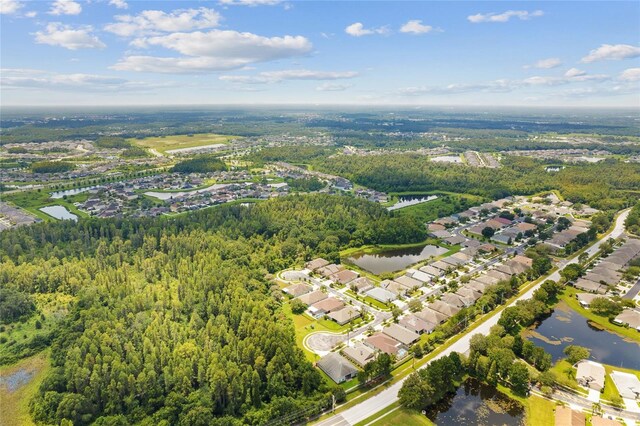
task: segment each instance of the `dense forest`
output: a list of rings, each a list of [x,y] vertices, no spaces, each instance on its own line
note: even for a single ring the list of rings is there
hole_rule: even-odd
[[[318,254],[334,259],[342,246],[384,242],[414,242],[426,238],[423,226],[392,216],[379,205],[352,198],[317,195],[280,198],[250,206],[225,206],[171,219],[118,220],[44,223],[0,233],[0,287],[11,289],[10,297],[40,293],[61,293],[73,295],[77,301],[52,339],[52,368],[31,405],[34,418],[43,423],[59,423],[66,419],[76,424],[118,424],[205,425],[262,424],[303,407],[325,402],[330,389],[295,344],[293,326],[280,309],[267,274]]]
[[[568,166],[556,173],[549,173],[545,171],[544,163],[529,158],[519,157],[505,157],[502,161],[503,167],[498,169],[476,168],[454,164],[441,164],[428,161],[424,156],[404,154],[365,157],[351,156],[335,156],[323,159],[314,163],[316,167],[324,171],[344,176],[359,184],[385,192],[416,191],[430,191],[439,190],[473,194],[495,199],[513,194],[531,194],[547,190],[558,189],[568,200],[578,203],[586,203],[601,210],[618,210],[628,205],[638,197],[636,191],[640,186],[640,164],[609,160],[593,164],[582,164],[578,166]]]
[[[640,235],[640,202],[633,207],[628,216],[625,223],[628,232],[632,233],[636,235]]]
[[[184,173],[206,173],[220,171],[226,171],[227,167],[224,162],[215,156],[211,155],[199,155],[192,158],[178,162],[173,168],[173,172]]]

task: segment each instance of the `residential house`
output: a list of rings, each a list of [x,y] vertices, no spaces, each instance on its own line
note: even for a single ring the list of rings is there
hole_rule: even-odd
[[[444,322],[448,319],[448,316],[427,307],[420,311],[414,314],[419,318],[427,322],[438,325]]]
[[[350,287],[351,287],[358,293],[362,293],[374,288],[373,281],[366,277],[359,277],[349,283]]]
[[[590,293],[578,293],[577,292],[576,297],[578,301],[583,308],[589,308],[592,301],[596,298],[602,297],[601,295]]]
[[[618,324],[625,325],[629,326],[629,327],[640,331],[640,310],[636,309],[626,308],[619,315],[615,317],[613,321]]]
[[[403,358],[407,354],[407,349],[405,345],[389,336],[381,332],[378,332],[369,337],[364,340],[364,344],[375,350],[380,351],[386,353],[390,355],[395,355],[399,358]]]
[[[313,289],[309,286],[304,284],[299,283],[301,284],[294,284],[287,287],[283,289],[283,292],[293,297],[298,297],[305,294],[310,292]]]
[[[315,303],[308,308],[310,314],[315,317],[320,317],[334,311],[341,309],[345,306],[343,301],[332,297],[329,297]]]
[[[431,282],[433,278],[432,276],[422,271],[417,270],[413,269],[409,269],[406,271],[406,275],[411,278],[420,281],[422,284]]]
[[[391,324],[383,329],[382,332],[387,335],[396,340],[407,346],[409,346],[414,343],[420,339],[420,335],[397,324]]]
[[[576,379],[581,386],[599,391],[603,390],[605,382],[605,369],[603,365],[589,360],[582,360],[577,365]]]
[[[359,310],[352,306],[346,306],[341,309],[328,313],[328,317],[340,325],[343,325],[361,316],[361,314]]]
[[[413,314],[409,314],[400,319],[399,323],[401,326],[418,334],[429,334],[435,329],[436,325],[432,323],[426,321]]]
[[[311,270],[309,271],[314,271],[323,267],[327,266],[330,262],[322,258],[318,258],[311,261],[310,261],[305,264],[305,268]]]
[[[328,278],[333,275],[345,269],[343,265],[330,264],[318,269],[317,272],[319,273],[326,278]]]
[[[357,272],[347,269],[346,269],[334,274],[329,278],[335,282],[342,284],[347,284],[359,277],[359,275]]]
[[[601,294],[605,294],[607,290],[607,286],[605,285],[582,278],[580,278],[572,285],[576,288],[585,291]]]
[[[398,283],[404,287],[410,292],[422,286],[422,282],[416,279],[410,277],[406,275],[404,275],[392,280]]]
[[[354,362],[359,366],[363,367],[367,364],[375,359],[375,351],[361,342],[357,342],[353,347],[349,346],[342,350],[342,354],[350,360]]]
[[[367,291],[365,294],[370,297],[382,303],[387,303],[396,299],[397,295],[383,288],[379,287],[375,287],[372,289]]]
[[[312,292],[304,294],[296,298],[298,300],[308,306],[312,305],[318,302],[327,298],[329,296],[323,292],[319,290],[317,290]]]
[[[395,281],[389,280],[384,280],[380,283],[380,287],[381,287],[391,292],[397,296],[405,296],[408,290],[406,287],[399,283]]]
[[[621,397],[626,398],[633,400],[640,398],[640,381],[636,375],[634,374],[617,371],[614,370],[609,374],[619,392]]]
[[[429,308],[436,311],[441,313],[447,317],[447,319],[458,313],[462,309],[444,302],[440,300],[436,300],[428,305],[428,309]]]
[[[357,376],[358,370],[354,365],[345,358],[335,352],[331,352],[322,358],[315,364],[335,382],[339,384],[351,379]]]
[[[555,426],[585,426],[586,422],[586,418],[585,414],[580,411],[573,410],[568,407],[558,405],[555,408]]]
[[[445,275],[445,271],[434,267],[431,265],[427,265],[420,268],[419,271],[423,272],[437,278],[441,277]]]

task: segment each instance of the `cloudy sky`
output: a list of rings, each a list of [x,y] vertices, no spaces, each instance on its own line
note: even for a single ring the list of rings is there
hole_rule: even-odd
[[[640,1],[582,2],[434,2],[230,0],[206,1],[57,0],[49,1],[0,0],[1,24],[1,105],[250,104],[347,104],[589,106],[615,106],[640,107]]]

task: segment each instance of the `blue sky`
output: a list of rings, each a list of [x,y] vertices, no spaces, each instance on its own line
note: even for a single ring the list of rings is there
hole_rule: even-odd
[[[1,22],[1,105],[252,104],[293,104],[607,106],[640,107],[640,2],[454,2],[285,1],[271,0],[161,1],[93,0],[89,2],[69,0],[45,1],[0,0]]]

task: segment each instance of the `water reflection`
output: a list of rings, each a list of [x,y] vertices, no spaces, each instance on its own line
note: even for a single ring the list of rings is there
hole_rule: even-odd
[[[426,410],[426,416],[438,425],[474,426],[479,425],[487,426],[498,425],[525,425],[525,415],[524,408],[518,402],[499,392],[494,388],[473,379],[468,379],[454,394],[450,394],[437,404],[430,407]]]
[[[640,344],[627,340],[616,334],[600,328],[597,324],[593,324],[572,309],[565,302],[560,302],[552,314],[533,329],[525,332],[525,336],[552,355],[554,362],[567,356],[562,353],[565,347],[572,344],[586,347],[591,350],[591,358],[596,361],[615,366],[636,369],[640,369]]]
[[[391,250],[375,254],[356,253],[351,257],[346,260],[365,270],[378,275],[387,272],[393,272],[405,269],[409,266],[416,263],[427,259],[432,256],[438,256],[447,252],[447,249],[431,245],[421,246]]]

